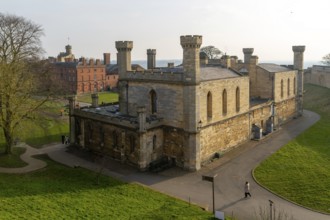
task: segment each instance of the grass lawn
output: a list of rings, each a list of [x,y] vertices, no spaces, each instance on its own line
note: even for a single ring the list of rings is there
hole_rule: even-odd
[[[18,147],[14,147],[13,150],[13,154],[9,155],[3,154],[5,153],[0,153],[0,167],[8,167],[10,168],[23,167],[27,165],[27,163],[26,163],[20,159],[20,155],[24,153],[27,150],[24,148]]]
[[[304,108],[314,111],[321,115],[321,120],[283,147],[280,150],[264,161],[255,169],[254,173],[257,180],[265,186],[278,194],[304,206],[323,212],[330,213],[330,89],[326,88],[307,84],[305,87],[306,92],[304,98]]]
[[[118,93],[110,92],[100,92],[99,94],[98,92],[99,98],[99,104],[104,103],[109,103],[118,102]],[[77,96],[77,101],[79,102],[92,103],[91,94],[84,94]]]
[[[96,174],[87,170],[80,168],[70,168],[47,159],[45,155],[41,158],[47,161],[48,166],[41,170],[34,172],[21,175],[13,174],[0,174],[0,199],[1,203],[0,214],[0,219],[117,219],[177,219],[213,219],[212,213],[203,211],[198,207],[154,191],[137,184],[128,184],[106,176],[101,176],[99,185],[96,184]]]
[[[18,127],[16,131],[16,137],[21,141],[25,142],[30,145],[34,147],[40,147],[45,144],[61,141],[61,135],[69,133],[69,126],[68,119],[67,115],[62,116],[60,115],[61,109],[65,109],[65,102],[48,102],[43,106],[42,106],[36,114],[33,120],[26,120],[21,122]],[[4,137],[1,129],[0,136],[0,152],[3,151],[4,145]],[[1,154],[0,157],[1,160]]]

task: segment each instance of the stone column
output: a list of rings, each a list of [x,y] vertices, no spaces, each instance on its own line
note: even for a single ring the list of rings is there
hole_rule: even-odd
[[[293,46],[292,49],[294,53],[294,69],[297,70],[297,97],[296,95],[297,103],[297,116],[301,116],[303,112],[303,97],[304,85],[303,87],[304,81],[304,72],[303,68],[304,56],[305,46]]]
[[[98,93],[95,93],[91,95],[92,101],[92,107],[96,108],[97,106],[98,108],[98,96],[99,98]]]
[[[154,69],[156,66],[156,49],[148,49],[147,52],[147,68],[150,69]]]

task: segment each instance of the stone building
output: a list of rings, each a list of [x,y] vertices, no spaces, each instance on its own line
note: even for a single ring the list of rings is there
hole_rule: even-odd
[[[81,108],[75,107],[75,99],[70,99],[70,134],[72,142],[77,146],[99,154],[105,154],[113,158],[145,170],[164,158],[187,170],[199,170],[204,163],[253,138],[260,139],[264,135],[268,135],[281,124],[302,113],[303,69],[303,58],[304,46],[293,46],[294,58],[294,70],[273,64],[258,64],[258,57],[253,55],[253,48],[243,48],[244,62],[238,62],[237,56],[225,56],[217,62],[209,61],[206,55],[199,53],[202,42],[202,36],[180,36],[180,42],[183,49],[183,64],[175,67],[172,63],[165,67],[155,67],[156,50],[152,49],[147,50],[148,62],[148,69],[140,71],[132,69],[131,61],[132,41],[116,41],[119,78],[119,105],[97,106],[97,94],[93,95],[93,107]]]
[[[74,61],[75,57],[73,53],[72,55],[72,47],[71,45],[67,45],[65,46],[66,52],[60,52],[60,53],[57,57],[57,61],[59,62],[72,61],[70,62]]]
[[[313,65],[311,69],[310,67],[305,73],[305,82],[325,87],[330,88],[330,66],[318,65]]]

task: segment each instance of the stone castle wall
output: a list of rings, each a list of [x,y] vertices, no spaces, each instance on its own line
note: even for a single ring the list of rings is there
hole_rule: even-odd
[[[219,80],[207,81],[201,83],[200,108],[200,113],[202,124],[203,125],[211,124],[234,116],[248,111],[249,109],[249,77],[238,77],[236,78],[228,78]],[[211,92],[212,98],[212,117],[207,117],[207,97],[209,92]],[[223,92],[226,88],[227,98],[227,112],[225,115],[223,112]],[[239,111],[236,111],[236,90],[238,87],[240,92],[239,98],[240,102],[239,106]]]
[[[324,66],[314,65],[310,70],[310,72],[305,73],[305,82],[325,87],[330,88],[330,66]]]
[[[296,116],[296,100],[293,96],[293,98],[277,103],[276,102],[276,107],[277,123],[280,125],[285,122],[291,119]]]
[[[128,93],[129,100],[129,115],[136,115],[138,105],[139,106],[146,106],[146,114],[149,115],[151,114],[151,102],[150,93],[153,89],[157,96],[157,117],[163,118],[163,125],[170,125],[174,127],[183,128],[183,86],[175,84],[162,84],[151,82],[145,82],[129,81],[129,95]]]
[[[297,93],[297,88],[298,84],[297,75],[296,71],[292,71],[288,72],[279,72],[275,74],[274,79],[275,83],[274,84],[274,100],[277,104],[277,102],[281,102],[285,100],[290,99],[295,97]],[[281,91],[281,83],[283,79],[283,91]],[[288,87],[288,82],[290,83]]]

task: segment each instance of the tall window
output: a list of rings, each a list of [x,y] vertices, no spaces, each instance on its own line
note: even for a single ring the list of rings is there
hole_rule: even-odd
[[[223,90],[222,99],[222,105],[223,115],[226,115],[227,113],[227,94],[226,89]]]
[[[212,96],[211,92],[208,92],[207,97],[207,117],[210,118],[212,117]]]
[[[296,94],[296,78],[294,78],[293,85],[293,94]]]
[[[240,110],[240,90],[238,86],[236,89],[236,112],[239,112]]]
[[[153,143],[152,147],[153,145],[153,150],[157,149],[156,148],[157,138],[155,134],[153,137],[153,140],[152,145]]]
[[[113,131],[112,135],[113,137],[113,145],[114,147],[118,147],[118,135],[116,131]]]
[[[132,136],[130,136],[130,151],[132,154],[135,150],[135,138],[132,134]]]
[[[287,84],[287,91],[288,89],[287,94],[289,97],[290,95],[290,80],[288,77]]]
[[[283,98],[283,80],[281,80],[281,98]]]
[[[151,108],[151,113],[153,114],[157,112],[157,96],[155,91],[153,90],[151,90],[150,93],[150,98],[151,104],[150,102]]]

